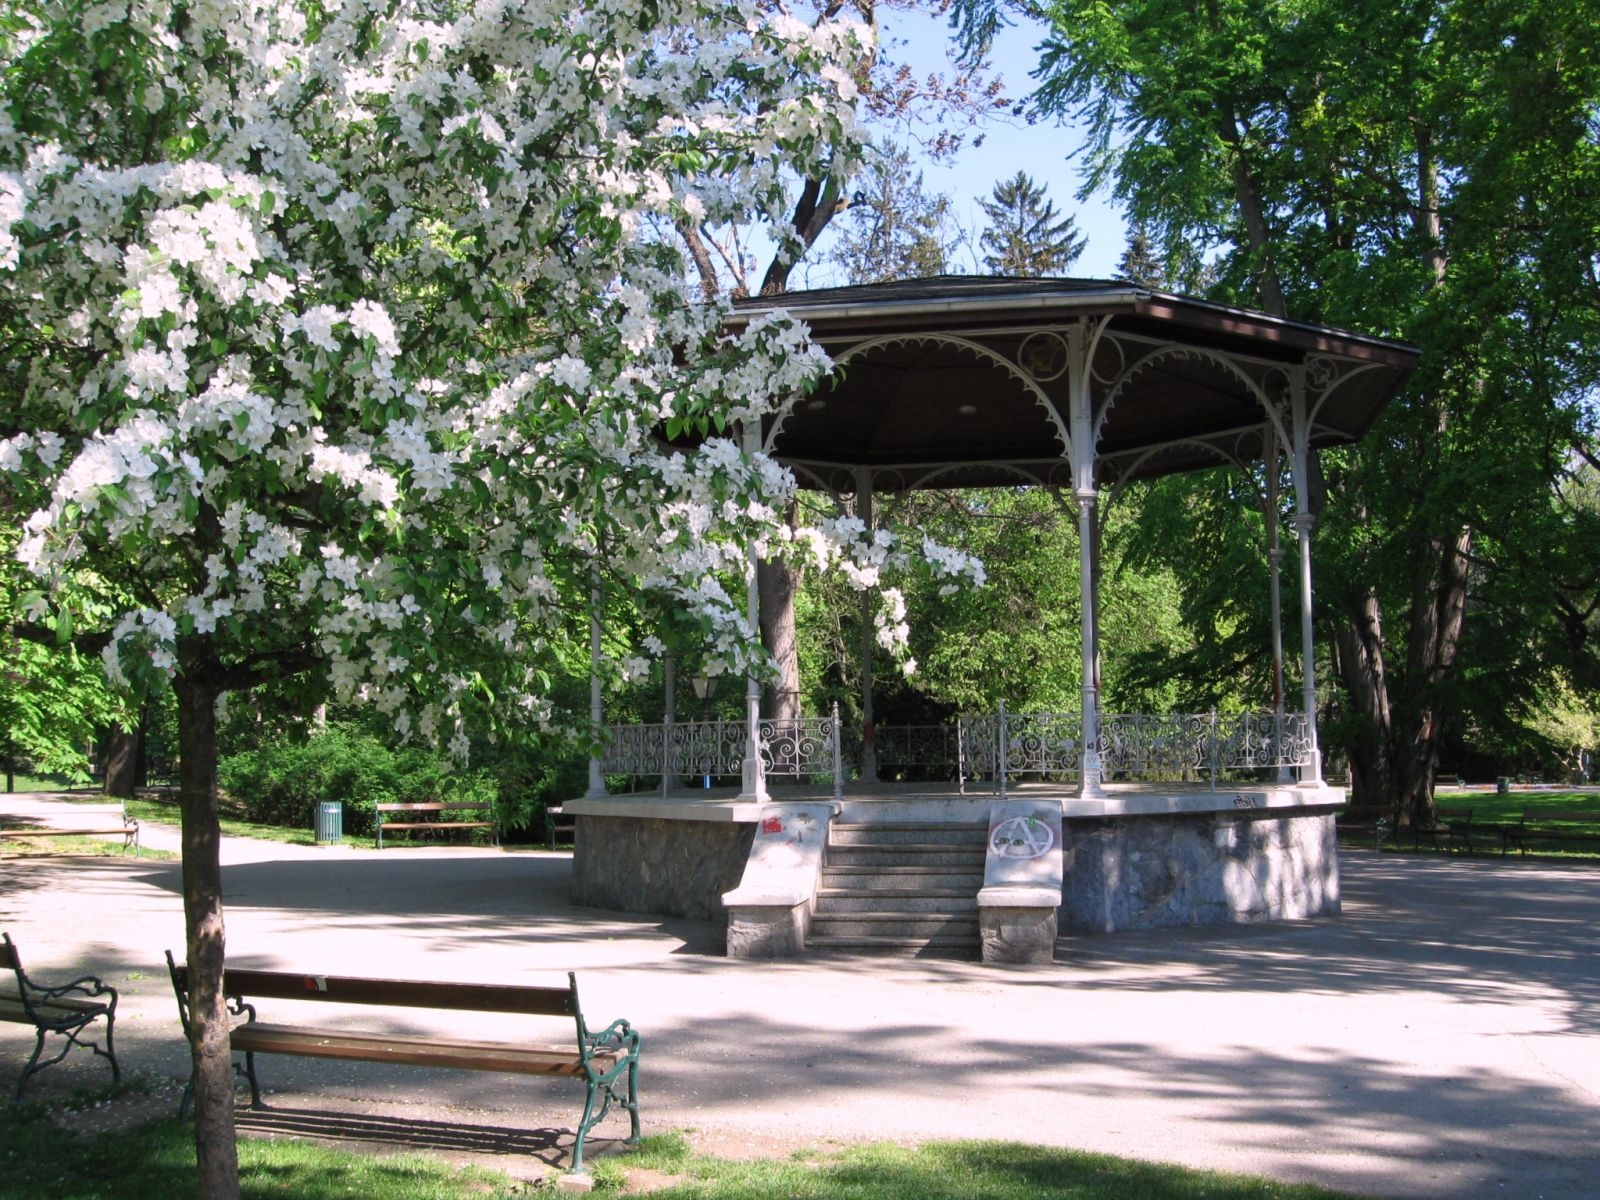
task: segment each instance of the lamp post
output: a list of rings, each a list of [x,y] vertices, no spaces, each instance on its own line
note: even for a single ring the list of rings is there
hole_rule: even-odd
[[[692,684],[695,695],[701,706],[702,725],[709,723],[709,701],[713,688],[713,680],[704,673],[698,673],[692,677]],[[708,790],[711,786],[709,769],[703,774],[703,787]]]

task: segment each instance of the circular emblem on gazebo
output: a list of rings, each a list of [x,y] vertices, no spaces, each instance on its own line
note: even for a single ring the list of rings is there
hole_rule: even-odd
[[[1040,857],[1049,851],[1054,845],[1054,835],[1052,829],[1043,822],[1031,817],[1013,817],[1002,821],[994,827],[990,834],[990,850],[996,857],[1018,859],[1032,859]]]
[[[1035,332],[1022,342],[1018,352],[1019,364],[1037,381],[1048,381],[1060,376],[1068,367],[1068,347],[1060,336],[1051,332]]]

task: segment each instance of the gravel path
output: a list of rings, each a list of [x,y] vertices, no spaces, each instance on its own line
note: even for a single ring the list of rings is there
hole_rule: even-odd
[[[647,1132],[687,1128],[696,1144],[732,1156],[863,1139],[1012,1138],[1306,1181],[1387,1197],[1592,1199],[1600,1194],[1600,886],[1593,866],[1346,852],[1343,918],[1268,926],[1062,939],[1054,965],[1002,967],[927,959],[840,958],[777,963],[727,961],[713,926],[578,908],[568,903],[569,855],[466,848],[303,848],[228,839],[224,854],[230,962],[326,973],[537,983],[575,971],[591,1023],[626,1015],[645,1033],[641,1094]],[[48,978],[81,964],[123,991],[118,1055],[154,1092],[78,1119],[116,1121],[173,1101],[187,1064],[161,952],[183,945],[178,863],[117,858],[0,858],[0,919],[35,974]],[[551,1080],[264,1058],[270,1111],[245,1116],[246,1127],[430,1146],[445,1154],[491,1154],[495,1166],[525,1173],[563,1160],[582,1095]],[[104,1063],[77,1053],[30,1084],[30,1099],[60,1096],[107,1079]],[[28,1046],[21,1027],[0,1026],[0,1094],[13,1088]],[[435,1013],[383,1013],[397,1028],[440,1029]],[[517,1037],[515,1021],[483,1020],[483,1032]],[[147,826],[145,845],[175,844],[175,834]],[[627,1125],[614,1118],[599,1133],[620,1138]]]

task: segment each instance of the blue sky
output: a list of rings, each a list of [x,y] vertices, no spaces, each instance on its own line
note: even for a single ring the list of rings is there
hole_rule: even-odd
[[[1073,275],[1103,279],[1113,275],[1126,244],[1126,228],[1120,212],[1104,194],[1082,203],[1074,198],[1081,182],[1076,164],[1067,159],[1083,143],[1082,135],[1070,126],[1042,123],[1031,126],[1016,118],[985,123],[982,146],[965,146],[950,163],[922,163],[926,188],[950,196],[959,223],[976,237],[986,221],[977,201],[990,195],[996,183],[1011,178],[1020,168],[1045,187],[1058,212],[1072,214],[1080,231],[1088,235],[1088,246],[1072,268]],[[878,8],[894,58],[910,62],[921,73],[943,70],[949,33],[944,20],[923,13]],[[1004,77],[1008,97],[1024,97],[1034,85],[1028,74],[1038,60],[1035,50],[1042,27],[1031,25],[1006,29],[996,43],[992,66]],[[978,262],[961,263],[962,270],[981,271]]]

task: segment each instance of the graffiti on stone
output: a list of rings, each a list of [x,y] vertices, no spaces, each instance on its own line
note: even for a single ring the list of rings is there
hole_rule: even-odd
[[[1055,835],[1050,826],[1035,817],[1018,817],[1003,819],[990,830],[990,852],[998,857],[1016,859],[1036,859],[1049,852],[1055,844]]]

